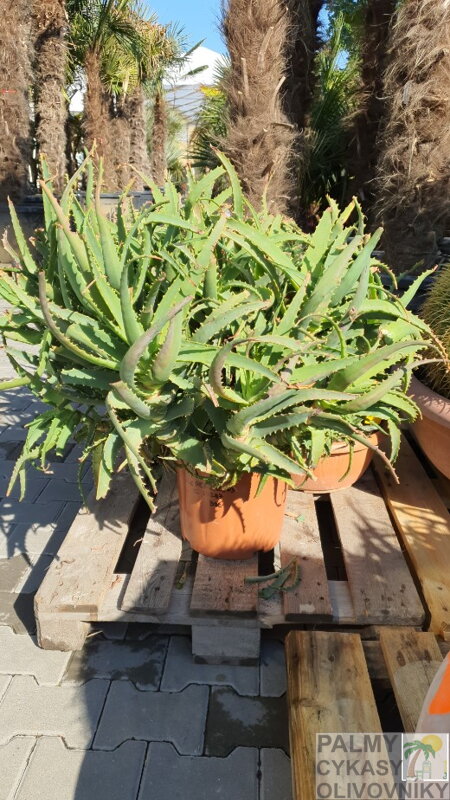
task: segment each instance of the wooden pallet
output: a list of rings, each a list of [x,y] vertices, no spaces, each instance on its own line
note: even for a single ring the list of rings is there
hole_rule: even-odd
[[[443,655],[435,635],[430,632],[418,632],[410,628],[393,628],[385,627],[379,630],[379,641],[363,642],[358,634],[320,631],[293,631],[288,634],[285,645],[288,680],[288,702],[293,792],[293,800],[316,800],[315,788],[316,734],[333,732],[348,733],[375,733],[383,730],[376,704],[371,679],[386,681],[392,689],[405,732],[414,732],[427,691],[441,663]]]
[[[118,560],[125,545],[138,496],[130,477],[124,473],[116,478],[107,500],[90,503],[76,518],[35,599],[39,644],[47,649],[77,649],[83,646],[91,622],[132,621],[191,626],[194,655],[199,661],[247,663],[258,657],[261,629],[277,626],[365,627],[381,625],[424,627],[446,636],[450,618],[450,582],[446,584],[450,563],[450,516],[438,492],[406,441],[399,465],[400,487],[395,485],[379,466],[375,469],[384,497],[371,470],[355,487],[334,493],[325,499],[298,492],[289,492],[284,524],[279,547],[273,552],[273,567],[285,566],[294,559],[300,564],[301,582],[296,590],[268,601],[258,597],[258,586],[244,580],[258,575],[261,568],[258,558],[235,562],[209,559],[192,553],[180,537],[177,493],[174,481],[167,475],[160,484],[156,512],[150,517],[131,574],[116,571]],[[417,572],[412,578],[403,547]],[[427,547],[428,534],[436,556]]]

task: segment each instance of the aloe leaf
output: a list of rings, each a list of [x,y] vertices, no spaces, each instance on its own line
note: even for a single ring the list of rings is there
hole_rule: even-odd
[[[82,358],[84,360],[97,366],[108,368],[113,370],[117,368],[117,364],[113,361],[105,359],[99,358],[95,355],[84,350],[77,345],[66,336],[63,333],[57,326],[52,318],[46,294],[46,286],[45,275],[41,272],[39,275],[39,298],[43,315],[47,326],[58,341],[66,348]]]
[[[8,204],[12,225],[19,250],[23,267],[24,267],[29,274],[37,274],[38,268],[32,256],[27,243],[14,206],[12,202],[8,198]]]
[[[245,429],[269,416],[273,416],[288,408],[298,404],[299,400],[297,390],[290,389],[285,391],[258,401],[235,413],[230,419],[227,426],[230,433],[240,437]]]
[[[275,332],[281,335],[289,333],[294,327],[301,307],[305,297],[310,280],[310,275],[309,273],[305,276],[304,281],[290,302],[283,316],[275,328]]]
[[[111,385],[113,390],[126,405],[138,416],[143,419],[151,419],[151,409],[129,386],[122,381],[117,381]]]
[[[343,250],[340,254],[336,256],[331,265],[325,270],[323,275],[317,282],[313,290],[301,309],[302,316],[306,316],[329,306],[332,302],[334,288],[338,286],[348,268],[350,261],[361,241],[361,237],[355,237]]]
[[[363,300],[367,293],[368,280],[371,256],[379,241],[383,232],[383,228],[378,228],[366,243],[358,254],[354,261],[350,265],[346,274],[332,296],[331,305],[337,305],[343,300],[346,295],[351,293],[358,281],[360,281],[360,287],[366,286],[366,289],[363,294],[363,288],[359,290]],[[365,280],[360,280],[363,275],[367,275],[367,286]],[[360,299],[355,297],[355,304]],[[357,287],[357,295],[359,287]]]
[[[395,371],[384,380],[376,384],[371,390],[360,395],[356,398],[350,400],[339,407],[339,413],[350,413],[368,409],[383,399],[388,392],[399,384],[404,377],[405,373],[405,369],[400,369]]]
[[[120,299],[121,315],[125,332],[127,337],[128,343],[131,344],[143,334],[144,330],[134,309],[129,284],[129,267],[126,263],[123,268],[120,283]]]
[[[239,218],[243,218],[243,194],[241,185],[237,173],[230,160],[226,157],[224,153],[214,148],[212,148],[218,158],[222,164],[229,178],[233,196],[233,206],[235,215]]]
[[[129,349],[123,359],[120,366],[120,377],[128,386],[133,387],[135,380],[135,376],[138,366],[139,361],[146,351],[149,345],[163,329],[166,323],[170,321],[173,317],[180,313],[185,306],[192,300],[192,297],[186,297],[169,311],[165,319],[160,319],[156,322],[140,337],[134,343]]]
[[[332,388],[338,390],[343,390],[353,386],[356,382],[366,380],[380,372],[385,372],[390,365],[396,362],[400,358],[405,357],[411,354],[416,350],[429,346],[428,342],[421,340],[409,341],[396,342],[392,344],[381,347],[371,353],[356,360],[355,362],[338,373],[334,375]]]
[[[96,217],[99,230],[101,246],[106,274],[111,285],[115,290],[119,291],[121,286],[121,265],[117,250],[117,247],[112,235],[110,228],[110,224],[103,214],[101,206],[100,194],[101,186],[101,172],[98,179],[95,199]]]
[[[303,412],[298,411],[288,414],[279,414],[257,423],[252,428],[252,435],[263,438],[281,431],[291,429],[307,423],[311,413],[311,409],[306,407]]]
[[[219,307],[218,311],[211,314],[207,318],[194,333],[193,340],[200,343],[205,343],[211,339],[220,332],[223,328],[228,327],[232,323],[249,315],[267,307],[271,300],[265,301],[260,301],[243,303],[236,307],[223,310],[227,304],[225,303]]]
[[[422,284],[428,277],[436,272],[436,267],[423,272],[416,279],[411,285],[403,294],[401,297],[401,301],[405,308],[409,305],[416,295]]]
[[[152,380],[156,383],[162,384],[168,380],[175,366],[181,345],[182,338],[183,316],[180,312],[170,321],[167,334],[163,344],[153,361],[151,366]]]

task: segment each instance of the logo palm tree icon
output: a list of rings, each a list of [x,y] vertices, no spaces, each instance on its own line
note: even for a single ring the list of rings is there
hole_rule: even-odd
[[[442,748],[443,744],[441,738],[433,734],[424,736],[420,741],[419,739],[406,742],[403,746],[403,755],[404,759],[409,760],[407,774],[407,779],[412,779],[416,777],[416,766],[419,756],[423,754],[425,762],[429,762],[431,755],[435,759],[435,754]]]

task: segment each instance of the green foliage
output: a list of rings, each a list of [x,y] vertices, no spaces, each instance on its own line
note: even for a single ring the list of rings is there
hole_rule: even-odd
[[[307,474],[336,439],[370,444],[367,437],[376,430],[387,432],[392,441],[391,458],[397,456],[400,421],[415,418],[418,409],[406,394],[410,373],[432,340],[428,328],[381,284],[380,265],[371,254],[381,234],[364,235],[361,211],[353,203],[341,213],[334,203],[325,211],[314,234],[306,235],[290,221],[253,210],[243,198],[238,178],[225,156],[217,154],[222,166],[191,183],[183,200],[170,181],[162,190],[153,185],[154,205],[135,212],[125,197],[120,201],[115,222],[104,218],[94,185],[93,162],[88,158],[79,171],[87,171],[86,207],[80,207],[73,190],[80,175],[72,178],[59,203],[53,195],[49,178],[42,184],[46,223],[31,251],[13,217],[20,254],[13,266],[0,272],[0,295],[13,306],[0,320],[0,328],[6,351],[17,373],[17,385],[25,384],[51,407],[30,425],[27,441],[14,473],[24,482],[27,461],[43,466],[50,450],[61,452],[73,431],[92,457],[98,498],[106,495],[112,474],[125,458],[136,483],[150,504],[154,480],[152,465],[156,458],[183,464],[216,485],[229,486],[248,470],[289,479],[290,473]],[[217,183],[228,187],[215,196]]]
[[[329,40],[318,53],[315,66],[316,77],[309,126],[305,131],[303,155],[299,167],[299,191],[301,207],[314,213],[323,209],[329,194],[340,202],[345,196],[348,177],[346,169],[346,151],[347,145],[346,126],[351,115],[356,109],[359,98],[359,61],[357,56],[346,53],[343,45],[345,28],[343,15],[339,14],[334,21]]]
[[[437,392],[450,400],[450,265],[443,265],[440,270],[430,290],[422,309],[422,315],[430,327],[441,341],[446,353],[446,359],[443,363],[437,362],[427,364],[424,368],[427,383]]]

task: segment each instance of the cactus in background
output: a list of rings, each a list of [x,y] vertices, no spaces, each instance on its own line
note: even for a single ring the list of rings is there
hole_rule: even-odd
[[[424,366],[426,383],[434,390],[450,400],[450,275],[450,265],[445,265],[440,270],[430,290],[421,312],[424,319],[440,340],[446,352],[447,357],[446,362],[434,362]]]
[[[178,462],[218,486],[231,486],[246,471],[288,479],[291,474],[307,474],[336,439],[373,445],[367,438],[375,429],[387,433],[391,440],[391,456],[381,455],[389,466],[398,453],[401,420],[414,418],[418,410],[406,393],[411,370],[421,362],[420,352],[433,342],[428,326],[405,309],[420,281],[408,293],[403,302],[383,286],[380,275],[383,266],[371,256],[382,232],[365,235],[359,206],[353,203],[341,213],[334,203],[325,213],[313,235],[305,235],[297,226],[279,216],[256,212],[243,197],[237,175],[224,155],[218,154],[221,166],[191,184],[183,200],[169,181],[162,191],[153,185],[154,204],[136,213],[125,197],[119,202],[115,222],[104,217],[100,205],[101,163],[97,175],[90,157],[79,170],[87,173],[86,204],[82,208],[75,195],[79,173],[69,181],[59,204],[44,166],[45,227],[28,246],[11,207],[19,253],[10,250],[14,265],[0,272],[0,295],[13,307],[0,318],[0,332],[18,379],[0,385],[3,390],[25,385],[51,407],[32,422],[11,482],[19,476],[23,490],[28,461],[44,468],[49,451],[62,452],[71,434],[84,444],[84,459],[91,455],[98,498],[106,495],[112,475],[125,462],[150,505],[155,485],[154,460]]]

